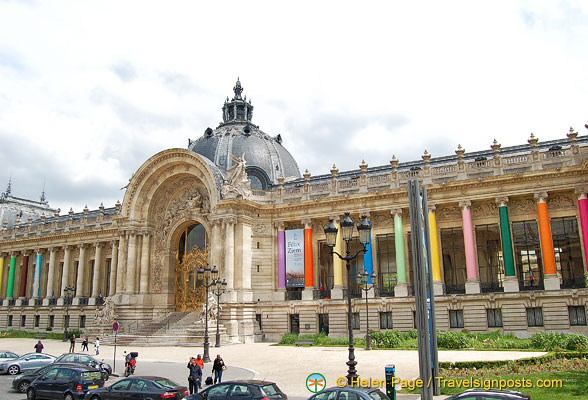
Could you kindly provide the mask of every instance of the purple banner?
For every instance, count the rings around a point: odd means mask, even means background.
[[[286,288],[286,267],[285,246],[285,231],[278,231],[278,288]]]

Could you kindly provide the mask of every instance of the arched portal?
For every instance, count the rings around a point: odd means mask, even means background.
[[[205,290],[198,278],[197,272],[200,268],[204,268],[208,262],[208,236],[205,227],[199,223],[195,223],[185,227],[178,236],[176,252],[175,283],[175,297],[176,311],[195,311],[200,310],[205,298]]]

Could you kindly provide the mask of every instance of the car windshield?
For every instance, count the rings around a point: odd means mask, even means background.
[[[86,372],[83,372],[82,375],[82,381],[86,382],[88,381],[101,380],[102,378],[101,373],[98,371],[90,371]]]
[[[180,386],[180,385],[166,378],[158,378],[153,380],[153,383],[157,386],[163,388],[176,388]]]
[[[270,396],[274,395],[278,395],[281,393],[275,384],[268,384],[270,385],[266,385],[262,386],[262,389],[266,395]]]
[[[375,390],[368,393],[371,399],[372,398],[374,400],[389,400],[389,398],[384,393],[379,390]]]

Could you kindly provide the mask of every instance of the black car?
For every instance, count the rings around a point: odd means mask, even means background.
[[[63,363],[53,363],[44,367],[33,370],[26,371],[21,375],[15,376],[12,382],[12,389],[21,393],[26,393],[27,390],[31,382],[39,376],[44,374],[49,371],[58,367],[67,366],[71,366],[75,367],[79,364]]]
[[[80,400],[84,399],[88,391],[99,388],[104,386],[104,381],[100,370],[90,366],[86,366],[78,365],[76,366],[61,366],[53,369],[38,377],[32,382],[27,390],[27,400],[45,399],[74,400]]]
[[[492,399],[503,400],[531,400],[531,395],[526,395],[520,392],[508,390],[488,389],[483,389],[479,388],[477,389],[469,389],[462,393],[452,396],[446,400],[474,400],[481,399],[488,400]]]
[[[107,380],[112,373],[112,367],[107,363],[106,363],[86,354],[78,353],[65,353],[58,357],[53,363],[71,363],[75,364],[88,365],[96,368],[103,371],[104,379]]]
[[[95,389],[87,393],[85,397],[86,400],[96,400],[143,399],[164,399],[177,400],[182,399],[189,394],[186,387],[178,384],[166,378],[154,376],[140,376],[122,379],[108,387]]]
[[[206,389],[196,394],[188,396],[185,400],[224,400],[235,399],[235,396],[239,396],[239,400],[259,400],[263,399],[278,400],[287,400],[287,396],[279,388],[275,383],[266,381],[256,380],[242,380],[240,381],[229,381],[217,384]]]
[[[336,387],[328,388],[310,397],[308,400],[389,400],[387,395],[379,389],[375,388],[367,388],[346,386],[344,387]]]

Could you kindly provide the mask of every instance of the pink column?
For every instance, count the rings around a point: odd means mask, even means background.
[[[478,273],[476,255],[476,250],[474,238],[474,233],[471,212],[470,208],[471,204],[471,201],[463,201],[458,204],[462,210],[462,219],[465,250],[466,257],[467,279],[478,279]]]
[[[586,191],[582,192],[578,194],[578,202],[580,218],[581,227],[585,259],[585,263],[588,271],[588,200]]]

